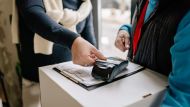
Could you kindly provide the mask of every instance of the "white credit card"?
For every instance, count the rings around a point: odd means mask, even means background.
[[[113,57],[109,58],[106,60],[99,60],[99,59],[95,61],[99,62],[108,63],[117,65],[124,61],[124,60],[116,58],[111,58]]]

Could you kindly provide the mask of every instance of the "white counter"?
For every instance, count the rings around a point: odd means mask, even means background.
[[[140,107],[145,107],[152,106],[156,107],[160,102],[163,96],[163,94],[167,85],[167,78],[164,76],[150,70],[146,69],[138,73],[133,75],[106,85],[90,91],[85,90],[85,89],[71,81],[66,78],[58,73],[52,70],[53,66],[47,66],[45,67],[41,67],[39,70],[40,81],[41,95],[41,99],[42,107],[84,107],[82,106],[89,107]]]

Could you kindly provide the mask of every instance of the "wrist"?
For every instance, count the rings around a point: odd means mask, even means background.
[[[75,49],[76,47],[77,45],[78,47],[78,43],[79,45],[82,39],[80,36],[76,38],[75,39],[73,42],[72,47],[71,45],[71,50]]]

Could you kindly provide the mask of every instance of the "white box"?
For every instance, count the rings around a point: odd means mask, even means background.
[[[167,85],[167,78],[164,76],[152,71],[148,69],[146,69],[138,73],[133,75],[106,85],[90,91],[88,91],[80,86],[69,80],[52,69],[54,65],[50,65],[52,66],[48,66],[39,68],[40,83],[41,95],[41,99],[42,107],[147,107],[151,106],[155,107],[158,106],[162,99],[165,90]]]

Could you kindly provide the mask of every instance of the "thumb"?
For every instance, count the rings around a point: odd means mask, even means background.
[[[99,59],[104,60],[108,59],[100,52],[100,51],[95,48],[93,48],[92,53],[93,54]]]

